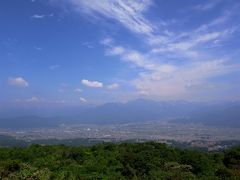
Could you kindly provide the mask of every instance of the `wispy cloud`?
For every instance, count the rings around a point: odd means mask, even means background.
[[[29,85],[29,83],[22,77],[9,77],[8,80],[8,84],[13,86],[24,87],[28,87]]]
[[[35,96],[34,96],[30,98],[25,100],[25,102],[32,103],[36,103],[45,101],[43,99]]]
[[[148,9],[151,4],[151,0],[141,0],[137,1],[127,0],[114,0],[116,1],[108,0],[104,0],[100,1],[96,0],[87,0],[89,1],[81,0],[71,0],[71,1],[78,10],[89,14],[95,16],[96,13],[103,16],[107,17],[107,18],[116,20],[122,24],[128,29],[134,32],[143,34],[147,34],[152,32],[153,30],[153,26],[150,22],[145,19],[143,15],[144,11]]]
[[[102,88],[103,87],[103,83],[98,81],[91,81],[84,79],[81,81],[83,85],[94,88]]]
[[[35,46],[34,48],[39,51],[41,51],[43,48]]]
[[[60,65],[52,65],[50,66],[49,67],[50,70],[55,70],[61,67]]]
[[[155,68],[154,64],[149,61],[151,60],[147,60],[148,58],[144,56],[145,55],[139,52],[134,50],[130,50],[125,48],[121,46],[117,46],[112,43],[111,44],[107,44],[106,47],[107,48],[105,54],[109,56],[118,56],[124,61],[129,62],[138,67],[144,68],[147,69],[153,69]]]
[[[190,37],[186,40],[178,41],[164,44],[166,45],[164,46],[152,49],[152,52],[157,53],[162,53],[171,52],[175,53],[179,55],[181,54],[187,56],[185,57],[191,56],[191,57],[195,56],[199,56],[199,53],[196,52],[199,50],[195,49],[195,48],[202,44],[210,42],[213,43],[215,42],[213,41],[219,38],[223,38],[223,36],[228,34],[230,32],[227,30],[223,31],[217,32],[203,33],[205,34],[198,34],[194,36]]]
[[[116,46],[112,43],[113,44],[108,44],[106,51],[106,55],[111,56],[119,56],[123,61],[131,63],[131,65],[142,68],[146,70],[155,70],[168,71],[172,71],[176,68],[168,64],[157,64],[155,59],[148,54],[144,54],[138,51],[134,50],[125,49],[124,47],[120,46]]]
[[[115,83],[109,85],[107,85],[107,89],[111,90],[115,90],[119,88],[119,84]]]
[[[48,14],[35,14],[31,16],[31,18],[36,19],[43,19],[47,17],[52,17],[55,15],[52,13]]]
[[[145,95],[154,96],[159,97],[165,99],[173,99],[181,97],[182,98],[189,98],[193,96],[196,91],[207,90],[205,86],[209,84],[209,78],[216,77],[220,75],[223,75],[230,72],[237,71],[240,66],[234,66],[225,64],[226,62],[222,60],[212,60],[214,61],[200,62],[195,62],[191,64],[180,67],[172,73],[164,73],[159,71],[155,71],[147,73],[141,73],[139,78],[133,81],[133,83],[136,87],[140,93],[145,93]],[[215,83],[210,83],[213,85]]]
[[[73,92],[80,93],[83,91],[83,90],[79,88],[77,88],[73,90],[75,91]]]
[[[216,7],[221,1],[222,0],[214,0],[216,1],[212,1],[204,3],[199,4],[193,7],[194,10],[198,10],[205,11],[210,10]]]
[[[91,0],[87,1],[83,0],[71,0],[75,10],[98,18],[114,20],[138,37],[139,37],[147,48],[143,51],[138,50],[130,45],[126,47],[115,42],[112,37],[104,38],[101,42],[105,47],[105,56],[116,56],[121,60],[128,63],[132,67],[140,68],[137,78],[129,81],[140,94],[168,98],[180,98],[184,96],[190,96],[201,89],[206,90],[211,78],[225,75],[227,73],[234,72],[239,70],[239,64],[233,64],[226,58],[219,56],[213,49],[217,42],[225,41],[233,35],[239,26],[237,23],[226,26],[224,24],[228,22],[232,15],[231,11],[226,10],[219,16],[214,19],[201,23],[194,28],[178,29],[170,27],[165,19],[158,19],[158,23],[151,20],[145,15],[154,2],[150,0],[130,1],[132,0],[118,0],[114,1],[108,0]],[[221,0],[198,4],[193,8],[196,11],[207,11],[215,8],[221,1]],[[102,82],[82,80],[83,84],[90,87],[103,87]],[[180,21],[176,16],[175,22]]]
[[[27,104],[25,103],[29,104],[46,102],[44,99],[36,96],[32,96],[31,98],[23,99],[16,99],[16,102],[21,103]]]
[[[87,101],[85,98],[81,97],[79,98],[82,103],[86,103]]]
[[[81,45],[83,46],[91,49],[94,48],[93,43],[89,42],[83,42]]]
[[[37,19],[42,19],[46,17],[46,15],[42,14],[34,14],[32,17],[32,18]]]
[[[136,88],[139,94],[164,98],[166,99],[171,98],[173,99],[181,97],[188,97],[192,96],[196,90],[201,91],[198,89],[208,90],[207,85],[209,88],[209,79],[215,77],[227,74],[227,73],[237,71],[239,70],[240,64],[229,64],[227,60],[221,59],[209,59],[199,60],[187,63],[183,65],[175,65],[167,63],[163,63],[162,59],[150,54],[143,54],[135,50],[127,50],[120,46],[114,46],[112,43],[106,50],[106,55],[119,56],[123,60],[131,63],[146,70],[139,73],[139,77],[131,82]],[[194,40],[194,41],[198,42],[202,41],[203,42],[214,39],[220,34],[212,34],[200,37]],[[175,50],[179,49],[183,51],[188,49],[192,47],[192,44],[186,46],[184,45],[175,47]]]

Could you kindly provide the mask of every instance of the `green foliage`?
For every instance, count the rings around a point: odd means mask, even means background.
[[[96,145],[89,147],[76,147],[60,145],[50,146],[33,145],[26,148],[0,148],[0,179],[37,179],[41,180],[50,179],[117,179],[144,179],[148,180],[161,179],[177,180],[186,179],[240,179],[240,148],[233,148],[225,152],[213,153],[207,153],[190,150],[183,150],[167,146],[168,145],[152,142],[138,143],[132,144],[128,143],[116,144],[107,143]]]

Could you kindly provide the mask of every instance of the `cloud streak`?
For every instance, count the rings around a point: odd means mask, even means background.
[[[239,67],[228,65],[227,66],[223,60],[212,60],[214,61],[200,62],[196,62],[179,68],[173,73],[163,73],[159,71],[156,71],[148,73],[142,73],[139,78],[133,81],[134,86],[135,85],[139,92],[145,95],[159,97],[163,99],[175,99],[180,97],[183,98],[189,98],[195,95],[196,91],[200,92],[208,89],[207,85],[212,84],[211,89],[215,85],[208,80],[211,78],[226,74],[230,72],[237,71]]]
[[[212,1],[204,4],[199,4],[193,7],[194,11],[195,10],[207,11],[212,9],[216,7],[220,2],[220,0],[214,0],[216,1]]]
[[[29,85],[29,83],[22,77],[9,77],[8,80],[8,84],[12,86],[24,87],[28,87]]]
[[[119,84],[115,83],[109,85],[108,84],[107,89],[111,90],[115,90],[119,88]]]
[[[103,83],[98,81],[91,81],[84,79],[81,81],[82,84],[88,87],[95,88],[102,88],[103,87]]]
[[[100,1],[96,0],[87,0],[89,1],[81,0],[71,0],[74,6],[78,8],[79,10],[89,14],[95,16],[95,12],[102,16],[104,16],[110,19],[113,19],[117,21],[123,25],[128,29],[134,32],[142,34],[147,34],[152,32],[153,31],[153,27],[151,23],[144,18],[143,13],[151,4],[151,0],[141,0],[137,1],[125,0],[114,0],[116,1],[108,0],[104,0]]]
[[[78,99],[83,103],[87,103],[87,100],[85,98],[81,97]]]
[[[27,98],[25,102],[30,103],[36,103],[45,101],[41,98],[34,96],[32,97],[28,99]]]
[[[43,19],[48,17],[52,17],[55,15],[52,13],[50,14],[35,14],[31,16],[31,18],[36,19]]]
[[[83,90],[79,88],[77,88],[73,90],[75,91],[73,92],[80,93],[83,91]]]
[[[137,1],[127,0],[104,0],[100,1],[96,0],[70,0],[71,3],[77,11],[94,17],[116,21],[135,35],[140,38],[146,47],[144,51],[137,50],[137,48],[125,47],[114,42],[113,38],[107,37],[101,41],[105,48],[105,55],[117,57],[122,61],[128,63],[130,68],[134,67],[139,70],[136,78],[128,82],[135,87],[139,94],[165,98],[171,98],[194,97],[198,91],[208,91],[209,87],[214,88],[214,82],[210,80],[212,78],[226,75],[228,73],[239,71],[239,64],[230,62],[229,58],[225,58],[218,55],[217,50],[216,42],[222,42],[227,40],[236,32],[239,25],[235,24],[224,26],[232,16],[232,12],[226,11],[221,15],[203,23],[202,22],[192,29],[180,29],[173,28],[163,19],[158,19],[158,23],[150,20],[146,15],[148,11],[155,3],[150,0],[141,0]],[[208,3],[202,4],[198,4],[192,9],[199,11],[210,11],[216,7],[221,1],[216,1]],[[82,84],[91,87],[103,87],[102,82],[82,80]],[[176,17],[175,22],[179,23],[181,20]],[[220,91],[217,87],[215,91]]]
[[[51,65],[50,67],[49,65],[49,70],[55,70],[61,67],[61,65]]]

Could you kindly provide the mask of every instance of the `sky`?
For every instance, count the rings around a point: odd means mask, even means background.
[[[0,106],[15,105],[36,105],[36,104],[57,106],[91,104],[100,104],[108,102],[122,102],[138,98],[146,98],[158,100],[216,101],[240,101],[240,10],[240,2],[236,0],[167,0],[67,0],[1,0],[0,5]]]

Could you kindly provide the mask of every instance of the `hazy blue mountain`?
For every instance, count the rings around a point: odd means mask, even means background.
[[[56,110],[55,114],[53,114],[56,118],[46,118],[35,116],[22,116],[15,118],[0,118],[1,127],[6,128],[10,127],[14,128],[49,127],[60,125],[62,123],[69,124],[88,123],[103,124],[126,123],[134,123],[150,121],[168,121],[176,123],[201,123],[206,125],[223,126],[240,127],[240,103],[205,103],[181,101],[157,101],[140,99],[139,99],[125,103],[109,103],[97,106],[78,107],[65,109]]]
[[[28,106],[13,106],[0,107],[0,119],[3,118],[12,118],[26,116],[31,116],[50,117],[56,116],[59,117],[67,117],[76,116],[80,115],[80,113],[92,107],[96,107],[93,105],[88,105],[68,106],[48,106],[50,105],[44,106],[45,105],[38,106],[34,105],[32,106],[28,105]]]
[[[203,112],[196,112],[192,118],[194,122],[200,122],[206,125],[221,126],[240,127],[240,104],[231,104],[233,105],[223,106],[224,105],[220,106],[214,107],[216,106],[210,107]]]
[[[189,116],[191,112],[196,110],[203,105],[199,103],[194,103],[182,101],[178,101],[160,102],[149,100],[139,99],[137,100],[131,101],[127,103],[108,103],[103,105],[88,109],[81,114],[78,118],[79,121],[87,122],[92,123],[119,123],[134,122],[155,121],[159,121],[165,119],[183,117]]]
[[[4,118],[0,119],[1,128],[41,128],[54,127],[59,125],[62,121],[62,119],[58,118],[53,118],[55,117],[50,118],[34,116],[21,116],[23,117],[8,118]]]

